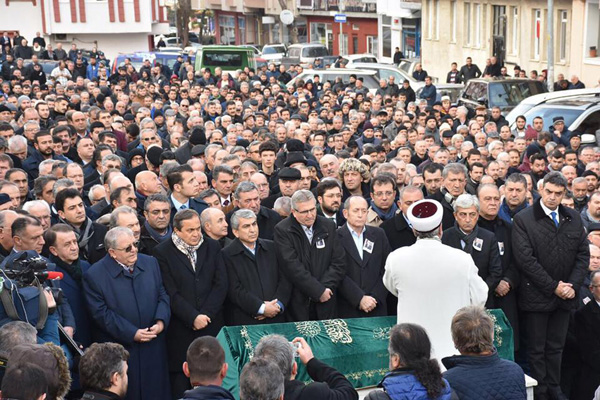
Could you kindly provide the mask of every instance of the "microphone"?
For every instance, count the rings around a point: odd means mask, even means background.
[[[50,271],[45,271],[40,273],[45,279],[43,280],[54,280],[59,279],[57,280],[62,280],[64,276],[62,272]]]

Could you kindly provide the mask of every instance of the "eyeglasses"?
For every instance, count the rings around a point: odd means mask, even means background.
[[[303,211],[295,210],[298,214],[305,215],[307,215],[311,213],[316,212],[316,207],[313,207],[313,208],[306,210]]]
[[[392,191],[388,191],[384,192],[374,192],[374,194],[376,197],[380,197],[385,196],[389,197],[394,195],[394,192]]]
[[[137,251],[139,244],[139,242],[137,241],[124,248],[120,249],[115,249],[113,250],[124,251],[127,253],[129,253],[133,252],[134,247],[136,250]]]

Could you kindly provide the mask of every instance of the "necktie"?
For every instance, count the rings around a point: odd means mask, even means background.
[[[230,203],[229,200],[228,201],[227,199],[223,201],[223,206],[227,207],[229,204]]]
[[[555,225],[557,227],[559,226],[559,222],[557,216],[557,212],[553,211],[550,214]]]
[[[184,203],[182,206],[181,204],[180,210],[182,210],[187,209],[187,207]]]

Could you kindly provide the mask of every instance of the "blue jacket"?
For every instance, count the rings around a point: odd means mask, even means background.
[[[414,374],[414,371],[400,369],[388,373],[380,384],[384,389],[390,400],[450,400],[452,392],[449,384],[444,380],[445,386],[440,396],[435,399],[431,399],[428,395],[426,389],[417,378]],[[370,398],[376,399],[381,397],[375,396]]]
[[[529,206],[527,200],[520,206],[514,210],[511,210],[504,198],[501,205],[499,210],[498,217],[506,222],[511,226],[512,226],[514,216],[519,212]]]
[[[206,386],[199,386],[193,389],[186,391],[183,396],[182,400],[234,400],[233,396],[230,392],[223,388],[219,386],[211,385]]]
[[[170,299],[164,287],[158,263],[155,258],[139,253],[133,274],[126,272],[124,268],[108,255],[93,265],[83,275],[83,289],[89,314],[94,324],[92,334],[95,342],[116,342],[122,344],[130,353],[128,377],[130,385],[125,400],[160,399],[171,399],[168,370],[166,344],[166,332],[170,319]],[[166,328],[151,342],[140,343],[133,340],[138,329],[145,329],[155,324],[157,320],[162,320]]]
[[[419,97],[423,99],[427,100],[428,106],[433,106],[433,105],[436,101],[436,97],[437,93],[436,88],[433,84],[429,85],[430,86],[425,85],[422,90]]]
[[[99,66],[97,63],[94,65],[90,64],[87,66],[86,73],[86,78],[90,80],[93,80],[97,78],[98,76],[99,70]]]
[[[495,351],[491,356],[453,356],[444,358],[442,362],[447,369],[444,376],[460,400],[484,400],[488,399],[501,400],[523,400],[527,399],[524,373],[520,366],[512,361],[501,359]]]

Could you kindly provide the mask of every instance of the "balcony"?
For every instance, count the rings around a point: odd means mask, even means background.
[[[320,12],[331,13],[340,13],[340,3],[342,4],[343,12],[346,13],[363,13],[376,14],[377,12],[376,1],[372,0],[298,0],[297,5],[300,13],[304,13],[312,11],[317,12],[314,14],[319,14]]]

